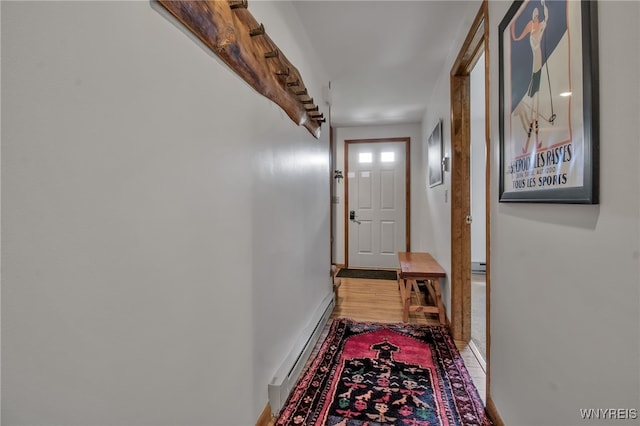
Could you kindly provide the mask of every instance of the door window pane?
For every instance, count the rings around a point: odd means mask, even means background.
[[[380,158],[382,163],[394,162],[395,160],[395,153],[393,152],[381,152]]]
[[[372,153],[370,152],[361,152],[363,153],[359,153],[359,163],[372,163]]]

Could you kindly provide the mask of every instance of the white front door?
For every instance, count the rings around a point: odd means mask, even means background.
[[[348,158],[347,174],[348,196],[347,210],[348,248],[348,267],[389,268],[398,269],[397,252],[406,250],[406,151],[408,140],[401,142],[382,141],[378,142],[358,143],[351,141],[347,144]]]

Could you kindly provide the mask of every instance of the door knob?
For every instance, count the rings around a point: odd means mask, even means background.
[[[349,214],[349,216],[350,220],[358,224],[362,223],[356,219],[356,215],[354,210],[351,210]]]

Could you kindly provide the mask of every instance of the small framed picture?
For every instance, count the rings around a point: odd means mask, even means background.
[[[506,202],[597,204],[599,183],[599,144],[597,2],[585,0],[527,0],[514,2],[499,25],[499,107],[500,151],[499,201]]]
[[[443,149],[442,132],[442,120],[438,120],[438,122],[427,140],[428,164],[428,184],[430,188],[438,185],[443,184],[443,172],[442,153]]]

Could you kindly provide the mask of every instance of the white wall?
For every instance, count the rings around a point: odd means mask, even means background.
[[[332,292],[329,280],[328,127],[319,141],[289,120],[285,113],[250,87],[149,2],[2,2],[2,359],[3,425],[38,424],[241,425],[253,424],[267,403],[267,383],[324,296]],[[253,2],[249,9],[301,72],[311,93],[320,93],[327,80],[324,71],[311,61],[312,52],[289,2]]]
[[[600,188],[601,202],[599,206],[512,204],[498,204],[498,48],[497,27],[512,2],[490,1],[491,163],[491,395],[505,424],[521,426],[552,426],[586,424],[606,424],[601,421],[581,421],[579,408],[639,408],[640,390],[640,182],[639,168],[640,64],[639,32],[640,2],[599,1],[600,107]],[[444,185],[426,189],[427,209],[416,214],[427,219],[427,234],[433,236],[429,248],[446,270],[450,272],[450,207],[444,193],[451,190],[450,175],[446,172]],[[438,118],[443,118],[445,155],[450,155],[449,72],[470,25],[468,19],[462,33],[453,34],[451,44],[455,52],[443,67],[442,75],[429,102],[423,123],[423,134],[428,134]],[[611,420],[611,424],[637,424],[637,420]],[[443,293],[449,307],[450,290],[448,284]]]
[[[491,395],[506,425],[637,424],[638,420],[580,421],[579,408],[640,408],[640,309],[639,247],[640,235],[639,117],[640,33],[637,23],[640,18],[640,2],[599,1],[600,109],[600,206],[573,205],[500,204],[497,200],[498,188],[498,25],[511,3],[493,0],[490,4],[491,42],[492,179],[491,230]]]
[[[405,137],[410,137],[410,158],[409,162],[411,175],[411,202],[412,208],[410,237],[412,250],[416,251],[424,248],[423,220],[412,212],[422,210],[417,206],[424,205],[423,179],[424,171],[422,156],[423,147],[420,124],[399,124],[397,125],[366,126],[356,127],[343,127],[334,129],[334,169],[345,171],[345,161],[344,154],[345,140],[358,139],[367,139]],[[345,246],[344,201],[345,179],[334,183],[334,196],[338,197],[338,203],[333,203],[334,225],[333,258],[333,263],[345,264]]]

